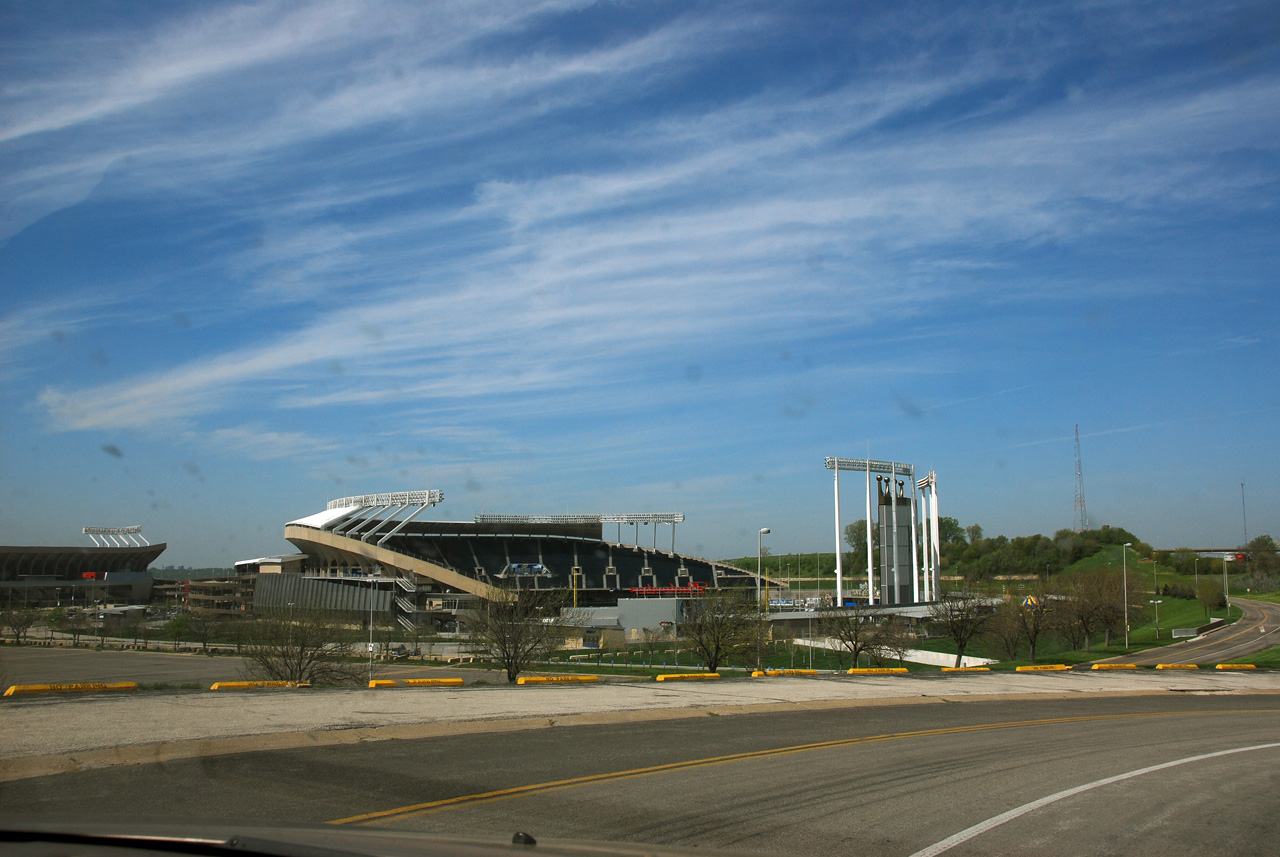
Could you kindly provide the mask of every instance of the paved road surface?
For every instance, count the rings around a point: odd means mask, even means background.
[[[9,818],[73,813],[78,817],[268,819],[508,837],[517,829],[545,838],[600,839],[805,855],[913,855],[963,831],[979,831],[944,854],[1272,854],[1280,836],[1280,746],[1280,695],[1164,695],[1159,696],[987,701],[809,710],[548,728],[249,753],[80,772],[0,784],[0,804]],[[983,823],[1021,808],[1026,813],[987,830]],[[1027,804],[1082,787],[1086,790],[1028,809]]]
[[[1280,644],[1280,605],[1243,599],[1232,598],[1232,603],[1242,609],[1243,617],[1233,624],[1212,631],[1197,639],[1129,655],[1106,659],[1103,663],[1134,663],[1140,665],[1151,665],[1161,663],[1229,663]]]

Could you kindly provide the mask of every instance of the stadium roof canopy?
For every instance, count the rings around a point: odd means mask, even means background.
[[[90,575],[101,577],[110,572],[147,570],[167,548],[166,543],[152,545],[117,547],[62,546],[0,546],[0,581],[17,581],[27,579],[78,580]]]

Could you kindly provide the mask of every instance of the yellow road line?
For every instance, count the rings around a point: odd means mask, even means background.
[[[1222,711],[1189,711],[1077,716],[952,727],[843,739],[689,760],[641,768],[570,778],[436,800],[332,820],[328,824],[361,824],[380,823],[393,819],[451,809],[463,805],[483,803],[592,784],[723,764],[820,750],[907,739],[1026,727],[1073,723],[1191,715],[1257,713],[1255,709]]]

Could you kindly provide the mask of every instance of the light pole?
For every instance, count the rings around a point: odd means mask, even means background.
[[[1123,587],[1124,591],[1124,613],[1125,635],[1125,644],[1126,652],[1129,652],[1129,628],[1128,605],[1127,578],[1127,550],[1131,547],[1132,543],[1125,543],[1122,547]]]
[[[1193,564],[1193,568],[1195,579],[1195,587],[1197,591],[1197,597],[1198,595],[1198,563],[1199,557],[1195,557]]]
[[[758,561],[757,586],[757,600],[759,603],[761,596],[762,557],[762,535],[770,533],[770,529],[766,527],[758,529],[758,546],[757,557]]]
[[[1229,593],[1229,584],[1227,570],[1227,563],[1233,560],[1231,553],[1224,553],[1223,558],[1223,593],[1225,608],[1224,621],[1228,621],[1230,608]]]
[[[369,667],[369,680],[371,684],[373,680],[374,638],[374,602],[375,582],[381,579],[381,569],[377,575],[369,575],[368,580],[370,584],[369,597],[369,641],[368,645]]]
[[[1153,600],[1156,605],[1155,610],[1155,621],[1156,639],[1159,640],[1159,626],[1158,605],[1160,602],[1159,598],[1160,594],[1158,582],[1158,566],[1153,563],[1153,582],[1154,590],[1153,594],[1155,597]]]

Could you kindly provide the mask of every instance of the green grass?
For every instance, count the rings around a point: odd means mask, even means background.
[[[1276,646],[1262,652],[1243,658],[1233,660],[1233,663],[1251,663],[1261,668],[1280,669],[1280,646]]]
[[[1249,599],[1271,603],[1275,603],[1280,604],[1280,592],[1272,592],[1268,593],[1246,593],[1241,597]]]

